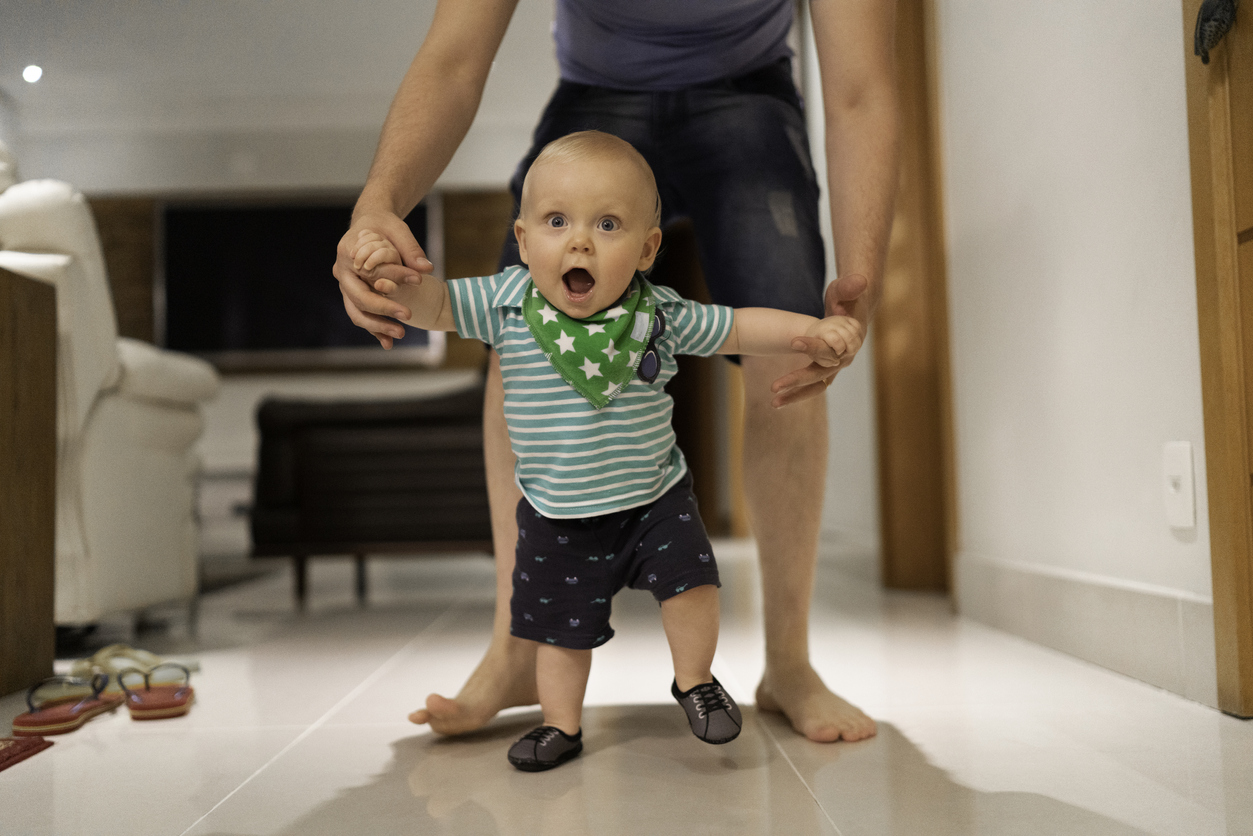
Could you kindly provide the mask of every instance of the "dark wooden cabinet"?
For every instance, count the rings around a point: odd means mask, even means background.
[[[54,605],[55,474],[56,470],[56,301],[54,287],[0,269],[0,695],[19,691],[51,674],[55,645]]]

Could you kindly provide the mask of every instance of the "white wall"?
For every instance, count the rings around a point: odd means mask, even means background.
[[[940,0],[937,5],[955,417],[960,514],[959,595],[961,611],[1203,701],[1214,702],[1212,609],[1184,79],[1183,21],[1174,0],[1035,0],[1013,3]],[[1194,444],[1198,526],[1184,531],[1168,526],[1163,503],[1162,446],[1177,439]]]
[[[387,107],[432,18],[435,0],[384,0],[363,6],[331,0],[269,0],[263,3],[86,0],[76,4],[21,4],[5,11],[0,33],[0,102],[12,101],[24,176],[65,178],[91,194],[315,189],[356,191],[364,181]],[[488,82],[478,120],[440,185],[447,186],[494,186],[506,179],[526,148],[535,117],[557,80],[549,30],[552,0],[521,0]],[[21,81],[21,69],[30,62],[42,65],[46,74],[36,85]]]

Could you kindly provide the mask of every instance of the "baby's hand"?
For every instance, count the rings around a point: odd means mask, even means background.
[[[830,316],[815,322],[807,329],[806,334],[793,340],[792,345],[793,349],[808,354],[812,362],[820,366],[831,368],[847,364],[862,346],[864,338],[864,332],[861,323],[852,317],[842,316]]]
[[[389,241],[379,234],[369,230],[362,230],[359,235],[352,255],[353,261],[353,267],[361,276],[368,276],[378,267],[385,264],[401,264],[402,260],[398,251]]]
[[[396,267],[404,269],[400,254],[390,241],[377,233],[369,230],[362,230],[359,234],[352,256],[353,270],[377,292],[385,296],[391,295],[398,288]]]
[[[848,365],[862,345],[864,338],[864,328],[857,319],[840,314],[814,321],[802,336],[795,337],[790,344],[794,351],[807,354],[811,362],[808,366],[793,371],[774,381],[771,387],[773,393],[772,406],[779,408],[821,393],[822,389],[829,386],[841,368]]]

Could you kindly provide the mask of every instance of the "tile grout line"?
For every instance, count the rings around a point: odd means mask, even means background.
[[[801,774],[798,769],[769,728],[764,723],[760,723],[762,730],[771,741],[800,781],[834,830],[837,836],[842,836],[842,832],[836,824],[822,803],[817,797],[813,790]]]
[[[764,733],[770,740],[806,790],[832,827],[837,836],[843,836],[839,828],[798,769],[769,728],[758,719],[758,724]],[[715,652],[715,662],[724,676],[731,684],[736,692],[743,696],[748,693],[744,688],[737,675],[719,654]],[[760,717],[761,710],[757,708],[756,714]]]
[[[209,816],[254,779],[323,725],[342,708],[393,668],[398,661],[422,638],[451,618],[461,607],[465,600],[464,596],[451,605],[448,609],[420,631],[357,686],[334,705],[246,779],[182,832],[181,836],[186,836]]]

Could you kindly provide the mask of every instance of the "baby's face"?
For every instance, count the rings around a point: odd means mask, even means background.
[[[660,244],[661,230],[655,225],[656,197],[642,173],[628,159],[591,159],[583,160],[553,160],[533,167],[529,173],[525,199],[515,229],[521,255],[542,295],[553,305],[571,317],[581,319],[612,306],[627,288],[635,272],[651,266]]]

